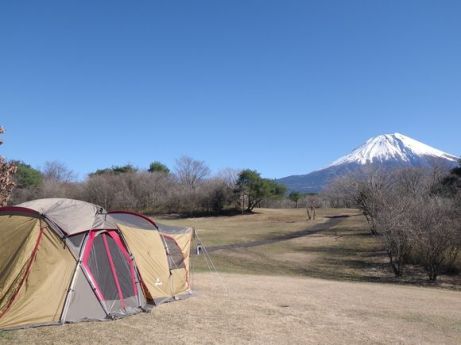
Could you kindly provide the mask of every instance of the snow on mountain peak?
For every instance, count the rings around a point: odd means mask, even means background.
[[[385,134],[370,138],[362,145],[354,150],[349,154],[344,156],[333,162],[330,166],[335,166],[347,163],[354,163],[363,165],[376,162],[391,161],[396,161],[409,162],[426,157],[440,158],[455,162],[457,157],[436,149],[409,137],[399,133]]]

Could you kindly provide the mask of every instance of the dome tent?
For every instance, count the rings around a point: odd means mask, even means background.
[[[148,218],[138,214],[123,211],[107,212],[101,207],[82,201],[66,199],[40,199],[15,206],[0,208],[0,329],[4,329],[90,320],[103,320],[117,318],[148,310],[154,305],[190,294],[189,273],[189,256],[193,228],[175,228],[159,225]]]

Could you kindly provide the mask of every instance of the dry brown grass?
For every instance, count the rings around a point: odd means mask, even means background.
[[[251,241],[288,233],[294,231],[303,229],[317,223],[325,222],[327,220],[326,216],[357,213],[359,211],[348,209],[322,209],[317,211],[317,220],[308,222],[306,219],[305,209],[256,209],[256,214],[250,214],[230,216],[206,217],[174,219],[158,219],[158,221],[167,224],[189,226],[195,227],[204,241],[209,246]]]
[[[170,224],[194,226],[207,246],[212,247],[219,245],[234,244],[271,239],[325,223],[332,217],[345,215],[338,224],[333,227],[327,226],[320,232],[302,237],[260,245],[248,248],[228,248],[224,250],[213,251],[211,255],[214,263],[219,271],[237,273],[289,275],[304,276],[337,280],[372,281],[380,282],[428,284],[425,274],[421,268],[409,266],[407,269],[412,272],[397,280],[388,265],[388,258],[379,239],[370,235],[368,224],[358,210],[348,209],[318,209],[316,221],[306,221],[305,209],[257,209],[257,213],[252,215],[242,215],[230,217],[209,217],[167,220],[162,218],[158,221]],[[460,289],[461,285],[461,275],[441,275],[437,286]],[[204,256],[193,258],[192,263],[196,271],[209,271]]]
[[[21,330],[0,335],[0,344],[199,344],[404,344],[459,344],[461,337],[461,313],[459,292],[439,289],[351,282],[339,282],[309,278],[223,274],[222,282],[229,289],[227,294],[216,275],[209,273],[198,273],[194,275],[195,295],[187,300],[161,305],[150,314],[141,314],[115,321],[82,323],[60,326]]]

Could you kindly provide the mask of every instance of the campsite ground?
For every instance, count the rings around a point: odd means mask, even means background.
[[[424,274],[419,274],[416,279],[396,282],[386,265],[386,258],[377,240],[369,235],[363,218],[354,210],[320,210],[316,221],[307,222],[303,210],[277,210],[259,209],[257,214],[228,217],[212,217],[185,219],[160,219],[164,223],[195,226],[200,237],[207,246],[220,274],[207,272],[207,264],[204,255],[193,258],[193,297],[183,301],[161,305],[150,314],[140,314],[112,322],[93,322],[0,333],[0,344],[116,344],[120,343],[141,344],[390,344],[459,344],[461,339],[461,292],[457,290],[459,286],[459,276],[442,276],[442,282],[434,286],[426,286]]]
[[[162,223],[196,227],[199,237],[209,250],[213,262],[221,272],[253,274],[285,275],[311,277],[339,280],[425,285],[431,285],[421,267],[407,266],[407,275],[397,280],[388,265],[388,258],[379,239],[370,235],[368,224],[358,210],[350,209],[318,209],[315,221],[307,221],[305,209],[257,209],[255,214],[226,217],[209,217],[178,219],[158,219]],[[441,275],[436,286],[461,290],[461,275]],[[208,271],[208,264],[204,255],[192,258],[194,271]],[[456,264],[461,271],[461,256]]]
[[[195,296],[183,301],[161,305],[150,314],[141,314],[111,322],[95,322],[71,324],[60,327],[47,327],[7,332],[0,335],[0,344],[189,344],[265,344],[459,344],[461,337],[461,292],[443,289],[356,282],[342,282],[311,278],[232,274],[222,274],[221,279],[212,273],[196,273],[195,278]]]

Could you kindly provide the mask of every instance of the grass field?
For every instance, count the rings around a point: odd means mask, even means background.
[[[358,210],[348,209],[318,209],[316,221],[307,221],[304,209],[258,209],[256,214],[227,217],[212,217],[177,219],[158,219],[159,222],[178,225],[188,225],[196,228],[199,236],[206,246],[212,249],[219,245],[240,244],[269,240],[268,244],[245,247],[236,246],[222,250],[211,250],[210,255],[218,270],[224,272],[254,274],[267,274],[305,276],[338,280],[343,280],[402,283],[409,283],[421,285],[430,285],[422,269],[410,266],[406,269],[412,273],[399,279],[395,278],[388,265],[388,258],[379,239],[370,235],[368,224]],[[448,276],[441,275],[436,286],[461,289],[461,279],[460,275]],[[318,232],[288,240],[270,241],[286,235],[295,234],[303,229],[307,230],[316,226],[323,229]],[[196,271],[208,271],[208,265],[203,255],[193,258],[192,263]],[[333,227],[328,223],[338,217],[338,222]]]
[[[259,209],[256,214],[227,217],[211,217],[184,219],[158,219],[163,223],[194,226],[207,247],[220,274],[209,273],[204,255],[194,256],[192,281],[194,293],[190,299],[161,305],[148,314],[140,314],[112,322],[92,322],[7,332],[0,332],[0,344],[208,344],[457,344],[461,343],[461,291],[454,291],[459,285],[459,276],[441,276],[442,282],[434,286],[425,286],[426,279],[422,273],[414,279],[401,282],[394,279],[386,264],[386,258],[377,239],[369,235],[366,223],[355,209],[318,210],[316,221],[307,222],[303,209],[279,210]]]

